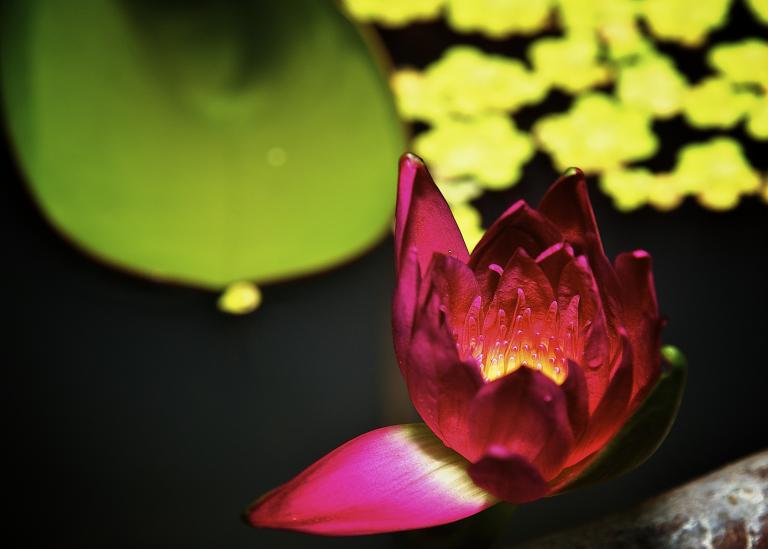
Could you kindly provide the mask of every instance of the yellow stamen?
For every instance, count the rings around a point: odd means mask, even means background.
[[[511,373],[523,366],[539,371],[558,384],[562,384],[568,376],[568,360],[579,356],[578,314],[579,296],[574,297],[567,306],[567,323],[561,316],[558,303],[554,300],[546,311],[535,311],[526,305],[524,291],[518,288],[517,299],[511,311],[500,308],[483,312],[479,296],[475,299],[465,317],[463,330],[456,332],[457,347],[463,358],[473,358],[479,365],[484,378],[490,382]]]

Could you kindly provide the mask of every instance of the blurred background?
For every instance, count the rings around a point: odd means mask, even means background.
[[[679,417],[665,443],[647,463],[619,480],[520,507],[493,530],[495,547],[513,544],[618,511],[766,446],[764,349],[768,232],[768,4],[760,0],[514,1],[423,0],[407,2],[293,0],[285,2],[94,0],[3,0],[0,24],[3,114],[2,213],[7,312],[2,393],[7,478],[6,524],[26,540],[56,547],[348,547],[477,546],[484,517],[433,531],[340,539],[250,529],[240,521],[240,511],[258,495],[287,480],[337,445],[377,426],[416,420],[394,362],[388,313],[394,279],[390,231],[398,155],[409,149],[424,157],[453,208],[469,246],[514,199],[536,203],[564,167],[577,164],[589,174],[590,190],[608,255],[640,247],[653,254],[660,307],[670,320],[663,339],[683,349],[689,360],[689,379]]]

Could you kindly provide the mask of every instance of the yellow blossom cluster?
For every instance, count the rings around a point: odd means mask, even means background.
[[[528,69],[521,61],[498,55],[489,55],[474,47],[466,46],[456,46],[447,50],[443,56],[423,71],[408,69],[397,71],[391,79],[401,114],[407,119],[435,122],[452,117],[468,117],[490,113],[513,112],[523,106],[540,102],[548,90],[546,80]]]
[[[655,153],[658,145],[656,137],[651,130],[651,118],[645,111],[627,108],[614,98],[602,93],[592,93],[578,97],[568,113],[549,115],[541,119],[534,127],[534,134],[541,148],[551,154],[555,165],[561,171],[572,165],[577,165],[586,173],[597,173],[620,166],[626,162],[647,159]]]
[[[660,174],[635,165],[651,158],[663,145],[663,135],[654,135],[654,122],[679,117],[695,129],[729,131],[741,123],[751,139],[768,140],[768,40],[756,38],[707,46],[709,35],[726,24],[733,2],[744,1],[757,21],[768,24],[768,0],[343,0],[347,8],[356,18],[394,27],[421,20],[442,18],[455,32],[502,40],[512,36],[529,37],[525,56],[518,58],[489,53],[475,46],[454,45],[424,69],[402,67],[393,74],[391,82],[402,118],[426,124],[428,128],[414,138],[413,149],[429,163],[452,208],[462,216],[462,230],[473,243],[481,233],[479,216],[469,203],[485,190],[498,190],[515,184],[536,149],[547,153],[558,170],[574,164],[597,177],[600,185],[622,211],[648,205],[665,211],[677,207],[686,196],[694,196],[705,208],[726,209],[735,206],[742,195],[759,192],[768,199],[768,191],[736,141],[723,137],[682,147],[675,169]],[[656,45],[669,42],[700,49],[712,72],[698,81],[689,82],[669,56]],[[519,130],[512,118],[521,109],[536,105],[557,92],[576,96],[564,112],[544,113],[527,132]]]
[[[641,168],[623,168],[607,171],[600,180],[601,188],[613,197],[616,207],[626,212],[649,203],[662,211],[678,206],[685,196],[692,195],[705,207],[718,210],[730,209],[737,204],[742,195],[758,193],[761,188],[761,179],[749,164],[739,143],[729,138],[721,137],[705,142],[686,145],[679,153],[674,169],[667,173],[653,173]]]

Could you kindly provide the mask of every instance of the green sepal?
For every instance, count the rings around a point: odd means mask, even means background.
[[[665,346],[662,350],[663,361],[667,364],[659,380],[644,402],[619,432],[577,479],[566,487],[563,492],[605,481],[628,472],[640,465],[656,451],[668,434],[676,416],[681,402],[687,375],[687,362],[681,351],[673,346]]]

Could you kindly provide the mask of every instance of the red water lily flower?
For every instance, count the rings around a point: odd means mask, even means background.
[[[394,344],[411,399],[425,423],[393,426],[371,431],[339,447],[284,485],[258,499],[246,513],[251,525],[326,534],[363,534],[432,526],[468,517],[501,500],[518,504],[562,491],[590,470],[657,384],[661,373],[660,322],[651,269],[651,257],[643,250],[620,254],[612,264],[605,256],[581,171],[571,169],[548,190],[537,211],[522,201],[513,204],[488,230],[470,255],[449,209],[420,158],[407,154],[401,160],[395,234],[397,282],[393,311]],[[651,453],[667,430],[654,422],[642,431],[659,431],[648,448],[635,447],[631,461]]]

